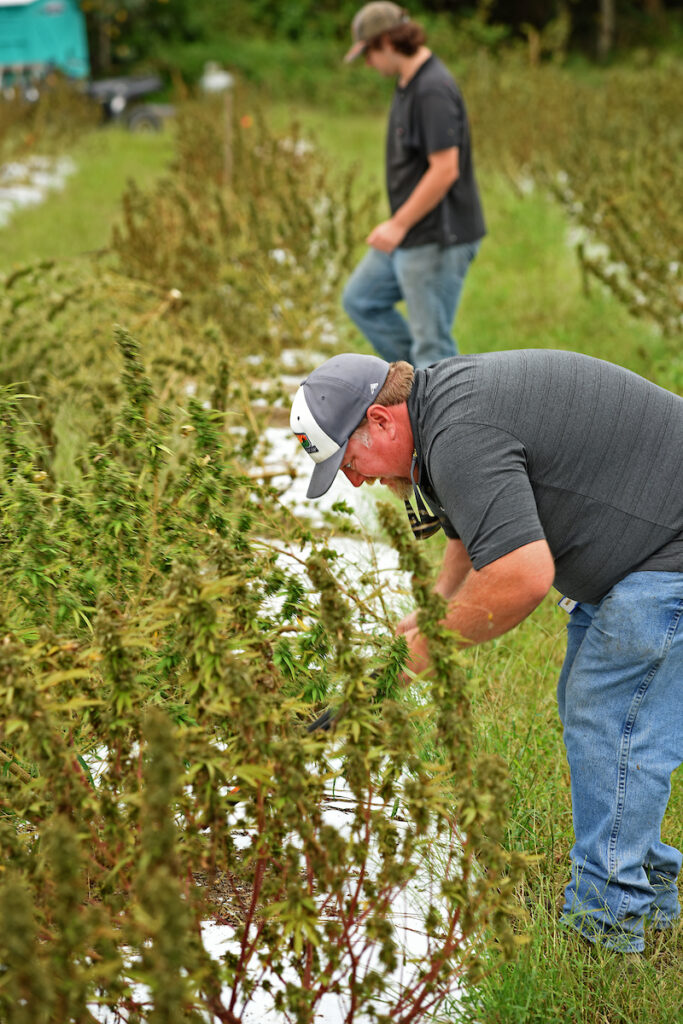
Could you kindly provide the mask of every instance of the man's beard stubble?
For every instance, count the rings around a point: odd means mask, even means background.
[[[403,500],[410,499],[413,494],[413,488],[409,478],[393,477],[388,477],[383,484],[395,494]],[[364,482],[366,486],[371,486],[381,481],[379,477],[372,478],[366,477]]]
[[[395,477],[387,480],[386,486],[396,495],[403,500],[410,499],[413,494],[413,488],[410,480],[406,478]]]

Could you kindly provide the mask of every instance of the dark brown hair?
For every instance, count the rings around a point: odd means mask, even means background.
[[[426,41],[426,35],[421,26],[412,21],[406,21],[387,31],[380,33],[369,40],[366,47],[370,50],[377,50],[382,48],[382,42],[385,38],[395,51],[405,56],[413,56]]]

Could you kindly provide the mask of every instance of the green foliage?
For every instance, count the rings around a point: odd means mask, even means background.
[[[188,389],[227,412],[234,424],[247,425],[253,451],[262,429],[262,414],[251,408],[257,399],[283,397],[270,368],[284,347],[301,348],[333,341],[339,283],[351,264],[357,226],[371,222],[375,195],[357,199],[352,173],[337,174],[295,131],[277,136],[269,132],[255,114],[235,115],[228,137],[224,133],[224,111],[208,103],[179,114],[177,169],[147,193],[131,184],[123,200],[123,217],[112,242],[112,255],[95,263],[57,264],[46,260],[14,269],[0,280],[0,329],[3,339],[1,383],[20,381],[41,396],[39,430],[62,481],[78,477],[87,440],[104,440],[112,424],[112,403],[120,398],[119,370],[110,340],[112,324],[120,320],[130,326],[144,349],[150,377],[156,389],[185,403]],[[258,370],[234,375],[227,391],[226,371],[248,357],[263,361]]]
[[[666,335],[676,339],[683,324],[683,265],[679,259],[683,246],[683,183],[678,156],[683,140],[677,103],[683,80],[680,67],[644,74],[620,69],[583,82],[555,67],[540,67],[524,74],[513,64],[498,66],[482,59],[463,81],[474,126],[476,151],[480,162],[504,172],[521,190],[533,181],[550,190],[579,230],[576,246],[588,289],[590,276],[599,279],[635,315],[655,321]],[[531,112],[529,117],[518,117],[520,109]]]
[[[255,0],[247,4],[242,0],[237,0],[231,12],[231,19],[252,31],[257,27],[269,35],[294,39],[309,36],[346,38],[352,20],[359,7],[355,0],[344,0],[340,3],[333,0],[323,0],[319,2],[312,0],[295,0],[285,5],[275,0]]]
[[[265,538],[278,513],[274,493],[249,481],[240,470],[240,449],[221,428],[225,415],[191,403],[191,431],[179,431],[180,414],[158,403],[131,335],[117,330],[123,395],[109,435],[88,449],[78,487],[60,488],[36,467],[45,456],[34,447],[35,428],[21,412],[29,400],[6,388],[3,395],[1,572],[7,581],[1,604],[0,689],[4,806],[0,832],[4,862],[13,872],[0,891],[5,923],[0,948],[0,1013],[5,1020],[87,1020],[89,1002],[128,1007],[125,1019],[200,1021],[200,1010],[223,1020],[254,996],[257,983],[293,970],[297,980],[276,995],[281,1010],[311,1021],[323,993],[346,987],[360,1008],[382,999],[405,1010],[439,1005],[457,975],[480,976],[477,936],[490,923],[506,956],[515,948],[507,917],[523,858],[508,858],[501,849],[507,799],[505,778],[494,761],[478,764],[476,789],[470,765],[469,693],[447,638],[425,610],[425,627],[439,652],[434,692],[441,704],[436,741],[445,753],[440,764],[418,757],[418,712],[390,699],[406,651],[387,632],[374,638],[380,673],[359,652],[364,643],[333,571],[333,551],[311,545],[307,530],[290,519],[288,543],[308,544],[308,586],[302,588],[292,566]],[[385,972],[359,966],[360,950],[374,948],[386,969],[397,966],[398,948],[388,911],[435,847],[443,852],[423,921],[430,943],[422,962],[390,991]],[[207,888],[192,882],[196,874],[225,879],[234,909],[234,950],[221,961],[210,958],[199,939],[199,924],[213,913]],[[342,716],[331,738],[305,735],[306,707],[300,698],[322,670],[337,690]],[[354,800],[348,827],[331,825],[322,812],[331,779],[343,780]],[[281,653],[294,614],[300,660],[296,666]],[[384,694],[382,717],[376,714],[378,691]],[[28,970],[37,981],[26,997]],[[481,874],[474,853],[488,865]]]
[[[19,89],[8,86],[5,94],[0,99],[0,163],[18,157],[23,157],[36,151],[42,156],[53,151],[64,152],[83,133],[94,126],[100,119],[101,113],[98,105],[76,90],[72,84],[56,73],[52,73],[45,81],[36,101],[26,100]]]
[[[188,6],[187,0],[138,0],[138,16],[117,21],[111,14],[109,21],[118,37],[111,48],[102,46],[104,60],[152,62],[174,81],[198,82],[206,61],[220,61],[274,103],[286,97],[292,102],[319,105],[336,112],[380,110],[388,97],[388,84],[358,61],[348,68],[341,63],[350,42],[350,24],[361,4],[352,0],[316,2],[307,0],[232,0],[227,6],[199,0]],[[459,73],[482,54],[501,59],[518,56],[526,65],[593,61],[598,53],[601,18],[592,0],[557,0],[551,4],[525,3],[507,4],[481,0],[467,4],[455,4],[442,0],[423,0],[410,5],[410,14],[426,28],[428,44]],[[616,29],[611,57],[639,68],[667,64],[680,59],[681,12],[659,5],[655,15],[644,10],[642,3],[632,3],[615,9]],[[96,51],[100,37],[91,33]]]
[[[202,322],[212,321],[226,333],[231,348],[248,342],[253,350],[278,354],[281,345],[299,345],[323,327],[335,305],[340,282],[349,270],[356,239],[351,226],[370,217],[374,197],[356,202],[349,174],[334,181],[323,160],[295,132],[279,139],[269,133],[258,116],[244,115],[225,124],[221,105],[190,108],[180,116],[178,164],[174,177],[162,180],[153,194],[141,194],[133,185],[124,198],[124,225],[114,233],[113,247],[126,273],[160,287],[178,289]],[[309,286],[312,276],[318,282],[313,294]]]

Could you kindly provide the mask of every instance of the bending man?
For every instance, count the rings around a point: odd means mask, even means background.
[[[419,505],[410,516],[417,536],[443,528],[449,540],[435,589],[449,601],[445,623],[469,646],[503,634],[529,615],[554,585],[565,596],[562,603],[569,613],[567,653],[558,684],[558,700],[571,776],[575,844],[562,921],[590,940],[627,953],[643,951],[645,924],[668,929],[680,915],[676,880],[681,868],[681,852],[661,842],[660,829],[670,794],[670,775],[683,761],[683,399],[620,367],[576,353],[528,350],[455,357],[424,370],[370,356],[342,355],[327,361],[300,386],[292,406],[291,427],[316,463],[307,495],[316,498],[327,491],[340,468],[355,487],[377,480]],[[428,666],[428,649],[412,614],[399,625],[408,642],[412,668],[419,672]]]

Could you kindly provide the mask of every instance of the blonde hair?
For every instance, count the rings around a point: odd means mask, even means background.
[[[372,404],[387,407],[401,404],[407,400],[411,392],[414,379],[414,367],[406,361],[391,362],[387,377],[375,400]],[[367,415],[354,430],[354,435],[359,431],[363,431],[367,426]]]
[[[373,404],[378,404],[386,407],[403,403],[408,399],[412,389],[414,378],[414,367],[406,361],[391,362],[387,377]]]

